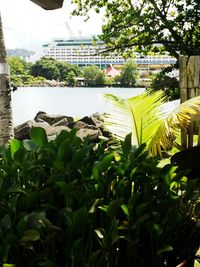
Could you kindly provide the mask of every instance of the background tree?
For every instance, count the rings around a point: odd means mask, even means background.
[[[105,83],[105,76],[103,72],[98,66],[94,65],[90,66],[87,66],[83,67],[82,73],[85,81],[85,85],[89,87],[97,86],[102,85]]]
[[[68,86],[74,87],[75,86],[77,81],[76,76],[73,71],[72,71],[68,72],[68,73],[66,77],[66,81]]]
[[[157,52],[163,50],[168,51],[173,56],[177,58],[180,54],[185,55],[196,55],[200,54],[200,0],[138,0],[134,1],[130,0],[105,0],[101,1],[95,0],[75,0],[73,1],[77,8],[74,12],[74,14],[88,16],[88,11],[93,7],[98,14],[103,7],[105,10],[105,23],[102,28],[103,33],[102,33],[101,37],[107,44],[107,49],[118,49],[124,52],[125,48],[130,48],[135,47],[136,51],[152,51]]]
[[[78,76],[80,74],[80,70],[78,67],[78,66],[70,64],[66,62],[62,62],[54,59],[52,58],[42,57],[44,58],[39,59],[36,63],[31,66],[30,74],[36,77],[39,76],[43,77],[49,80],[54,80],[65,81],[68,74],[68,73],[72,71],[75,75],[76,76]]]
[[[8,63],[10,67],[10,74],[13,75],[23,75],[28,74],[30,66],[30,63],[28,63],[24,60],[16,56],[11,56],[9,57],[8,58]]]
[[[138,77],[138,73],[137,66],[134,61],[128,60],[123,66],[120,74],[118,78],[118,82],[122,85],[121,86],[127,87],[131,87],[135,86]]]
[[[36,77],[36,76],[40,76],[45,78],[49,80],[53,80],[51,79],[58,80],[60,77],[60,72],[56,65],[56,60],[55,60],[51,58],[47,58],[43,57],[34,64],[32,66],[30,72],[30,74]]]
[[[80,70],[78,66],[76,65],[71,64],[67,62],[59,61],[56,60],[55,62],[56,66],[58,69],[60,74],[59,75],[59,80],[61,81],[65,81],[66,79],[66,78],[70,72],[73,72],[74,76],[76,76],[76,77],[80,75]]]

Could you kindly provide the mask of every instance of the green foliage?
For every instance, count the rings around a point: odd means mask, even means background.
[[[177,58],[180,55],[200,55],[200,29],[199,25],[200,21],[200,4],[199,0],[195,0],[191,1],[185,0],[172,1],[168,0],[156,0],[137,1],[121,0],[115,1],[101,0],[74,0],[73,2],[76,6],[75,15],[83,15],[87,17],[90,9],[94,9],[98,14],[103,9],[106,17],[105,22],[102,28],[103,33],[102,33],[101,38],[106,42],[108,50],[115,48],[121,51],[122,53],[134,47],[136,51],[149,52],[149,51],[160,52],[164,49]]]
[[[89,87],[100,86],[104,84],[105,82],[105,76],[103,72],[99,67],[95,65],[90,65],[92,66],[87,66],[83,67],[82,72],[83,78],[84,76],[85,85]]]
[[[47,80],[43,77],[39,77],[41,76],[34,77],[30,75],[25,74],[27,75],[14,76],[16,75],[12,76],[11,77],[11,83],[17,86],[21,86],[25,85],[32,86],[37,86],[42,84]]]
[[[173,77],[173,78],[170,77],[165,74],[165,72],[162,72],[162,71],[156,75],[150,85],[149,91],[153,91],[154,92],[159,90],[163,90],[168,98],[169,101],[173,100],[178,99],[180,98],[179,87],[179,83],[177,79]]]
[[[51,79],[57,80],[59,79],[60,73],[57,67],[56,66],[56,62],[55,60],[51,58],[47,58],[43,57],[34,64],[32,65],[30,73],[34,76],[40,76],[44,77],[49,80],[53,80]]]
[[[80,70],[78,66],[77,65],[73,65],[69,63],[65,62],[57,61],[55,61],[56,66],[58,69],[60,74],[59,79],[61,81],[66,81],[67,79],[68,74],[71,73],[72,76],[72,73],[74,77],[78,77],[76,76],[80,75]]]
[[[11,76],[18,75],[24,75],[28,74],[29,69],[31,65],[24,60],[19,57],[13,56],[12,57],[8,57],[8,63],[10,67],[10,70]]]
[[[137,82],[138,74],[137,66],[134,61],[129,60],[131,61],[127,61],[123,66],[120,75],[119,75],[117,80],[120,84],[121,86],[126,87],[131,87],[135,86],[136,82]]]
[[[199,194],[194,180],[188,181],[183,172],[176,174],[176,169],[171,164],[159,169],[157,160],[148,157],[143,145],[136,150],[131,145],[130,134],[126,139],[121,148],[114,150],[105,143],[93,144],[76,137],[76,130],[69,132],[62,131],[56,139],[48,142],[44,131],[39,128],[33,128],[31,132],[32,140],[19,141],[13,140],[1,150],[0,171],[0,260],[3,265],[20,267],[61,266],[77,267],[86,266],[96,267],[103,266],[111,267],[124,266],[175,266],[182,260],[194,255],[200,240],[199,218],[194,213],[194,206]]]
[[[106,76],[105,74],[105,80],[104,81],[106,85],[112,85],[114,83],[115,79],[112,77]]]
[[[28,63],[24,60],[18,57],[14,56],[10,57],[8,57],[8,62],[10,67],[11,73],[11,83],[17,86],[29,85],[30,86],[37,86],[41,84],[46,80],[45,78],[40,76],[34,77],[33,76],[29,74],[32,66],[31,63]]]
[[[73,87],[76,85],[76,80],[77,82],[76,77],[76,76],[73,71],[71,71],[67,74],[66,79],[67,85]]]
[[[73,72],[76,76],[79,75],[80,71],[78,67],[74,65],[72,65],[66,62],[61,62],[51,58],[47,58],[43,57],[34,64],[32,65],[31,69],[30,74],[34,76],[41,76],[49,80],[54,80],[65,81],[69,72]]]

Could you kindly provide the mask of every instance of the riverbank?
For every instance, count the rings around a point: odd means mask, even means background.
[[[72,87],[70,88],[78,87],[82,87],[87,88],[89,87],[82,85],[84,84],[76,84],[76,86],[70,86],[65,82],[61,82],[54,80],[45,80],[44,82],[36,81],[37,82],[24,83],[17,87]],[[149,80],[145,81],[147,80],[142,79],[139,83],[134,86],[136,87],[120,87],[121,88],[136,88],[140,87],[143,88],[147,88],[150,84]],[[104,87],[119,88],[119,86],[119,84],[100,84],[96,86],[94,86],[94,88],[98,87],[100,88]]]

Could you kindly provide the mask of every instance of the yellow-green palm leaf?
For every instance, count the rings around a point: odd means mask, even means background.
[[[109,105],[109,111],[105,118],[105,126],[118,138],[123,140],[128,133],[132,132],[132,141],[134,145],[138,146],[143,143],[146,143],[149,150],[152,155],[161,154],[161,150],[164,150],[172,146],[177,135],[177,130],[182,127],[187,128],[190,124],[192,120],[192,116],[200,111],[200,97],[193,98],[180,105],[176,100],[175,107],[170,103],[165,103],[166,99],[162,91],[151,94],[145,93],[128,99],[124,99],[111,95],[103,95]]]

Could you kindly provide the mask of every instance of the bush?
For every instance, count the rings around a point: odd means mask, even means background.
[[[159,169],[157,159],[148,158],[143,146],[136,150],[131,146],[129,135],[122,146],[114,150],[106,143],[93,144],[86,140],[82,141],[76,135],[75,129],[69,133],[63,131],[55,140],[48,141],[44,130],[40,128],[33,128],[30,135],[32,139],[21,142],[14,139],[1,150],[0,173],[0,259],[2,263],[11,263],[20,267],[29,266],[40,267],[67,266],[71,267],[98,266],[116,267],[121,266],[174,266],[183,259],[193,256],[199,243],[199,234],[198,217],[193,218],[194,204],[198,196],[194,181],[188,181],[183,173],[176,173],[174,165],[168,165]],[[195,211],[198,212],[198,204]]]

